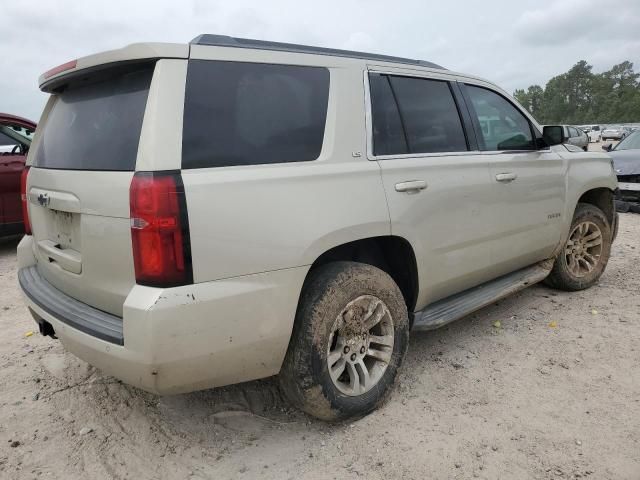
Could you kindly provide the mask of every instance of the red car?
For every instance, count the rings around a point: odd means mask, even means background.
[[[24,229],[21,196],[21,177],[24,167],[26,158],[36,126],[34,122],[17,116],[0,113],[0,236],[24,233]]]

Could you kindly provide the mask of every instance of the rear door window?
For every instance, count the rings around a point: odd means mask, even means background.
[[[467,94],[471,102],[472,117],[476,118],[480,133],[479,137],[480,149],[486,151],[511,150],[535,150],[535,144],[530,123],[524,115],[509,101],[497,93],[485,88],[470,85],[466,85]]]
[[[102,72],[71,85],[59,93],[44,127],[34,161],[34,166],[42,168],[80,170],[134,171],[142,123],[153,71],[153,64],[126,69]]]
[[[458,152],[468,150],[468,146],[458,109],[448,82],[439,80],[387,75],[370,74],[370,84],[374,155],[385,155]]]
[[[468,150],[466,139],[459,113],[448,83],[444,81],[407,77],[390,76],[390,82],[397,101],[405,132],[410,153],[460,152]]]
[[[184,169],[293,162],[316,160],[319,156],[323,145],[329,93],[329,72],[327,68],[302,66],[199,60],[190,60],[188,68],[183,128],[182,165]]]

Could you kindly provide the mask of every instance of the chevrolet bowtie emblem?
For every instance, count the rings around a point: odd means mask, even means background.
[[[42,194],[42,193],[38,195],[37,199],[39,204],[44,207],[48,206],[50,203],[50,196],[49,198],[47,194]]]

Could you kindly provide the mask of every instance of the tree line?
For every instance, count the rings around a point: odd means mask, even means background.
[[[602,73],[592,73],[592,66],[582,59],[568,71],[549,80],[544,89],[538,85],[529,86],[527,90],[517,89],[513,96],[542,124],[596,124],[640,122],[640,74],[634,71],[632,62],[625,61]]]

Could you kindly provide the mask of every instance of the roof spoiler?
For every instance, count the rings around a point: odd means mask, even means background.
[[[66,82],[68,78],[75,77],[77,73],[99,69],[116,64],[164,58],[189,58],[189,45],[185,44],[159,43],[137,43],[118,49],[104,52],[84,57],[62,64],[47,71],[39,77],[39,85],[41,90],[45,92],[51,92]]]

